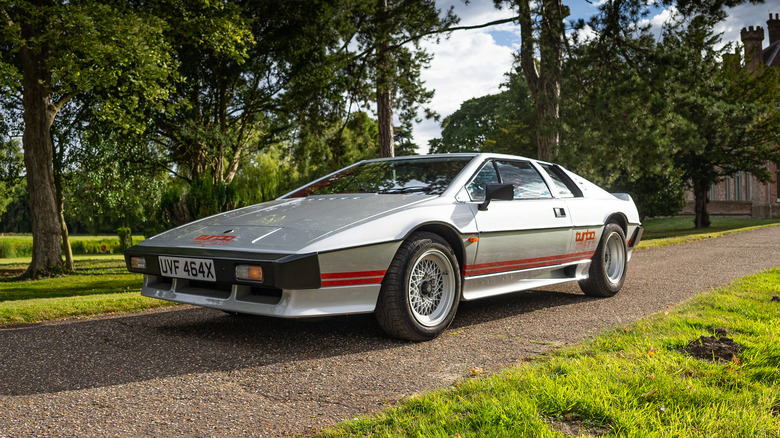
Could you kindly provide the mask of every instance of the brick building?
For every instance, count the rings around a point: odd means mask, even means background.
[[[729,176],[719,183],[712,186],[709,193],[708,213],[712,215],[736,215],[749,216],[757,218],[780,218],[780,173],[777,163],[768,162],[767,165],[775,180],[769,183],[762,183],[750,174],[746,172],[739,172]],[[753,69],[761,63],[767,66],[777,67],[780,75],[780,14],[770,14],[767,24],[770,45],[763,47],[764,29],[759,26],[741,29],[741,40],[744,46],[746,68]],[[686,205],[681,214],[693,214],[694,208],[693,193],[689,191],[686,195]]]

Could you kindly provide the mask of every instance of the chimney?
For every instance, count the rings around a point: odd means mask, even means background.
[[[742,42],[745,50],[745,63],[749,70],[753,70],[754,69],[763,62],[762,55],[762,42],[764,38],[764,31],[762,27],[758,26],[754,29],[751,25],[750,27],[742,29],[740,33]]]
[[[767,21],[767,25],[769,37],[769,43],[770,45],[774,43],[780,39],[780,14],[774,14],[774,19],[771,13],[769,15],[769,20]]]

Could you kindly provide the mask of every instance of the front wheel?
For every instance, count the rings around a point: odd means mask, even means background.
[[[627,255],[624,232],[620,226],[610,222],[605,227],[601,240],[592,260],[589,270],[589,278],[579,282],[580,289],[588,296],[610,297],[616,294],[622,287],[625,280],[627,261]]]
[[[443,332],[451,323],[456,312],[460,298],[460,277],[456,258],[449,244],[437,234],[425,232],[418,232],[402,243],[391,264],[384,278],[375,314],[380,325],[389,335],[397,338],[414,341],[421,341],[433,339]]]

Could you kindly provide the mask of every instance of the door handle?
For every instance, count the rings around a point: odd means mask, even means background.
[[[555,215],[556,218],[561,218],[566,217],[566,213],[564,208],[559,208],[555,207],[557,208],[553,208]]]

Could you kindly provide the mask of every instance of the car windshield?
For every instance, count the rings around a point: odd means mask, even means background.
[[[459,157],[416,158],[366,162],[340,171],[316,183],[291,193],[288,197],[305,197],[311,195],[321,195],[347,193],[403,194],[418,193],[433,195],[440,195],[449,185],[452,180],[466,165],[473,157],[461,156]]]

